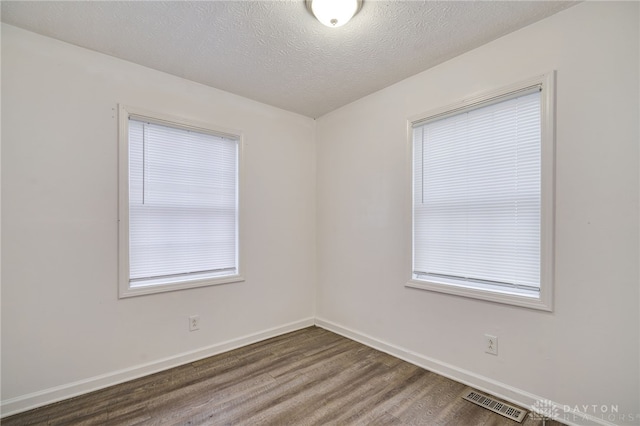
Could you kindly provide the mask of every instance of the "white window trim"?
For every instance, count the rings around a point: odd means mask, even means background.
[[[546,311],[553,311],[554,261],[554,246],[555,188],[555,70],[542,75],[444,107],[433,110],[410,118],[407,123],[408,162],[409,220],[409,240],[407,268],[409,278],[404,286],[425,290]],[[413,125],[433,117],[489,101],[494,98],[500,97],[534,86],[541,86],[541,195],[540,290],[539,297],[533,297],[513,294],[497,289],[484,289],[467,287],[433,279],[419,280],[413,278]]]
[[[119,105],[118,118],[119,123],[118,168],[118,282],[119,298],[123,298],[223,284],[244,281],[243,268],[242,208],[243,180],[243,139],[241,131],[226,129],[207,123],[191,121],[182,118],[124,105]],[[172,127],[181,127],[192,130],[197,130],[222,136],[231,137],[238,140],[238,271],[236,275],[182,282],[136,287],[131,287],[129,283],[129,154],[128,146],[129,136],[129,117],[147,120]]]

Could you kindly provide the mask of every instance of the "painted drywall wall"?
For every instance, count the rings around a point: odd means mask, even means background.
[[[300,326],[313,324],[315,286],[315,122],[309,119],[195,83],[2,24],[2,395],[4,412],[78,392],[160,367]],[[120,103],[241,131],[244,139],[244,175],[242,223],[245,282],[118,300],[117,295],[117,107]],[[201,315],[200,331],[188,332],[188,315]]]
[[[638,227],[639,3],[587,2],[571,8],[321,117],[317,122],[318,212],[318,275],[317,320],[332,328],[465,380],[522,401],[539,396],[569,407],[598,404],[580,410],[596,419],[622,424],[640,423]],[[403,287],[410,268],[410,165],[408,161],[407,120],[416,115],[553,70],[557,70],[556,242],[555,309],[550,313]],[[499,337],[499,356],[483,353],[485,332]],[[617,406],[618,413],[602,412],[602,407]]]

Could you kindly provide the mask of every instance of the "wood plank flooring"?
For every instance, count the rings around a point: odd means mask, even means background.
[[[323,329],[311,327],[139,379],[3,419],[2,425],[294,425],[484,425],[502,426],[519,424],[461,399],[461,395],[468,387]],[[543,424],[528,417],[522,423],[527,426]],[[547,421],[550,426],[559,423]]]

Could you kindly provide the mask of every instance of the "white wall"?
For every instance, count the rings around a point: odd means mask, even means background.
[[[2,24],[2,386],[3,414],[140,374],[313,323],[315,287],[315,122],[311,119]],[[242,131],[245,143],[244,228],[245,282],[117,300],[117,103],[134,106]],[[189,333],[187,318],[194,313],[201,316],[201,330]]]
[[[321,117],[317,122],[318,206],[318,280],[317,321],[325,326],[454,377],[525,403],[542,397],[563,405],[607,404],[619,406],[615,417],[604,416],[613,423],[640,423],[638,224],[639,97],[639,3],[587,2],[578,5]],[[557,73],[557,174],[555,310],[549,313],[403,287],[410,274],[410,202],[406,128],[408,118],[554,69]],[[499,335],[499,356],[483,353],[483,334]],[[601,408],[581,410],[601,420]]]

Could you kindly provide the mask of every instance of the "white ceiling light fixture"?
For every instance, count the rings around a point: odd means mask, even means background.
[[[340,27],[347,23],[351,18],[357,14],[362,7],[362,0],[305,0],[307,9],[323,24],[329,27]]]

